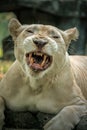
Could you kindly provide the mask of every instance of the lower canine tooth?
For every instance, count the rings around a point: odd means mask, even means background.
[[[41,64],[42,68],[46,60],[46,55],[44,55],[44,59],[42,63]]]
[[[33,58],[30,59],[30,64],[34,63],[33,62]]]
[[[29,58],[29,62],[31,59],[32,53],[31,55],[30,53]]]

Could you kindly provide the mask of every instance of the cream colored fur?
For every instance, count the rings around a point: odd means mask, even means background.
[[[87,109],[87,100],[86,102],[87,96],[87,57],[85,56],[69,56],[67,52],[67,49],[71,40],[76,40],[78,37],[78,32],[76,28],[74,28],[64,31],[60,30],[55,27],[47,25],[21,25],[16,19],[12,19],[9,24],[9,29],[14,41],[14,51],[16,59],[16,60],[6,74],[0,83],[0,130],[2,129],[4,117],[4,112],[5,106],[6,106],[12,110],[17,111],[27,111],[25,110],[34,111],[39,111],[47,113],[56,114],[56,116],[47,123],[44,127],[45,130],[70,130],[79,122],[81,117],[86,113]],[[38,73],[30,69],[30,67],[26,64],[25,55],[26,53],[34,51],[37,51],[37,48],[32,39],[37,36],[37,37],[46,38],[49,42],[43,47],[42,51],[52,56],[52,63],[50,67],[45,70]],[[55,35],[56,37],[53,36]]]

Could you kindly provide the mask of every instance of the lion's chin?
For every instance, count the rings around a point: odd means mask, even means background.
[[[39,73],[47,69],[51,66],[52,62],[52,56],[49,56],[48,54],[38,51],[34,52],[26,53],[25,57],[26,55],[26,62],[30,69],[36,73]]]

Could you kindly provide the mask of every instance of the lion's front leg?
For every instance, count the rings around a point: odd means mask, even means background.
[[[68,106],[64,108],[59,112],[61,113],[59,113],[53,118],[44,126],[44,130],[69,130],[73,129],[75,125],[79,122],[81,117],[82,117],[82,115],[86,113],[87,109],[87,106],[84,104],[80,104],[82,105],[76,105]]]
[[[0,130],[2,130],[2,128],[4,124],[4,110],[5,106],[4,105],[4,101],[2,97],[0,97]]]

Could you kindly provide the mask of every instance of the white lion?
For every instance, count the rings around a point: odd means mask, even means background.
[[[0,130],[2,129],[4,122],[4,110],[6,105],[10,110],[19,111],[39,111],[47,113],[56,114],[56,116],[49,121],[44,127],[44,130],[71,130],[79,122],[81,117],[86,113],[87,109],[87,100],[86,102],[87,96],[87,56],[68,56],[67,49],[71,40],[76,40],[78,37],[78,32],[76,28],[72,28],[65,31],[63,31],[55,27],[48,25],[32,24],[34,25],[21,25],[16,19],[12,19],[9,24],[9,29],[14,41],[14,51],[16,60],[6,74],[0,83]]]

